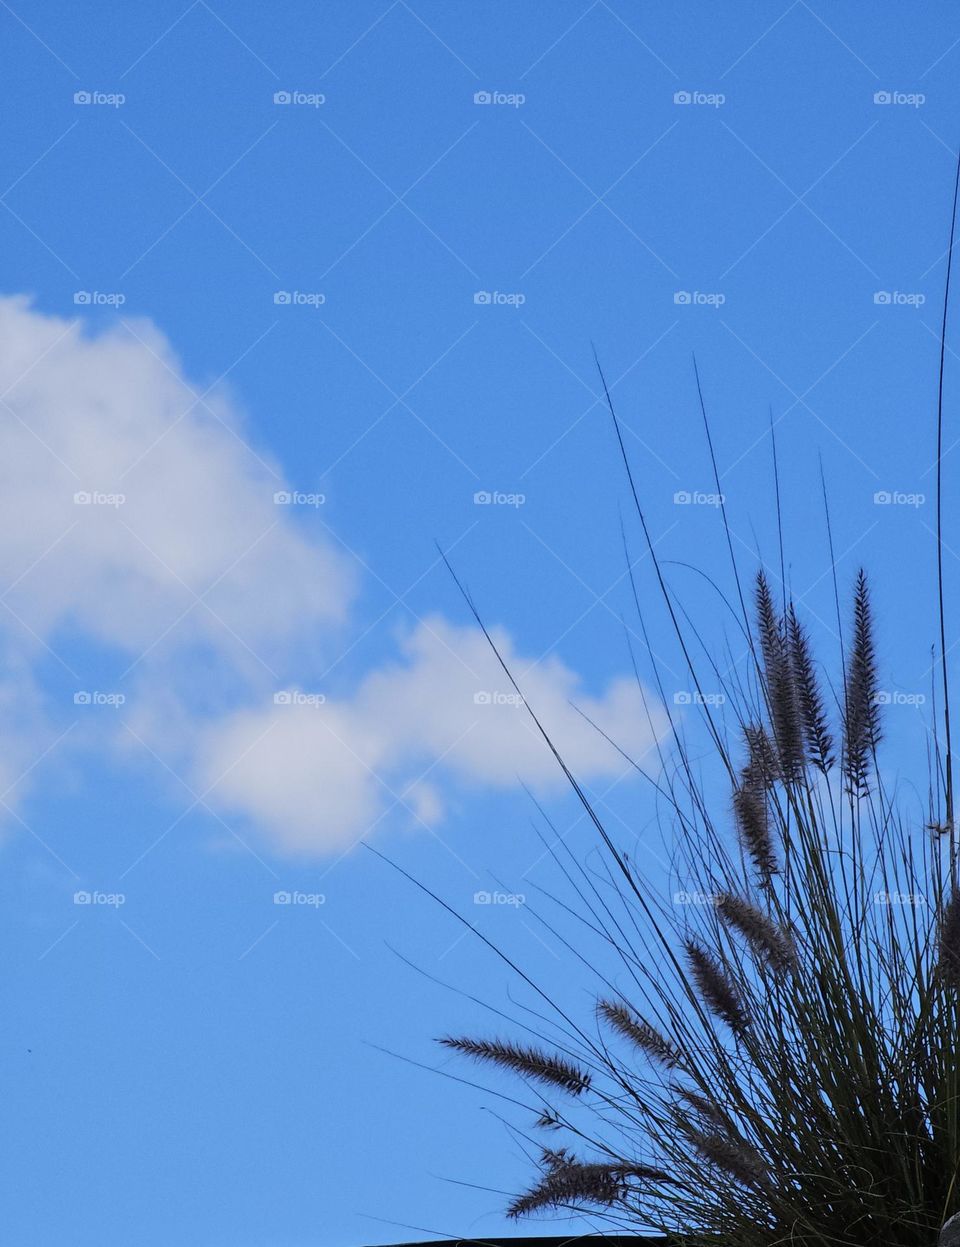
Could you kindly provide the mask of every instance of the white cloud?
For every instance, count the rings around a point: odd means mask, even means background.
[[[35,313],[22,298],[0,300],[0,495],[6,521],[0,528],[0,578],[14,586],[7,600],[28,627],[46,639],[66,625],[133,654],[153,644],[168,628],[174,645],[200,641],[220,647],[259,649],[307,628],[344,619],[353,588],[351,571],[328,543],[306,540],[272,498],[283,485],[244,443],[239,419],[222,392],[208,395],[186,383],[168,345],[151,325],[140,323],[88,337],[78,324]],[[122,504],[77,505],[76,494],[123,496]]]
[[[403,658],[369,673],[349,700],[312,704],[270,705],[237,714],[209,728],[203,748],[202,784],[217,804],[252,817],[271,832],[285,850],[301,853],[323,852],[353,843],[393,807],[429,824],[441,816],[436,783],[450,778],[490,788],[509,788],[521,780],[543,794],[563,789],[566,781],[483,636],[476,627],[456,627],[440,618],[429,618],[405,642]],[[569,766],[585,780],[612,782],[628,768],[623,758],[585,718],[585,714],[637,758],[653,745],[653,736],[634,679],[616,679],[599,699],[585,695],[577,675],[555,657],[536,664],[516,653],[508,637],[498,630],[494,638],[509,668],[520,675],[525,698],[544,724]],[[659,732],[666,727],[662,714],[655,721]]]
[[[90,748],[116,745],[123,722],[174,764],[211,806],[251,821],[281,852],[316,854],[339,850],[388,817],[429,824],[439,822],[451,784],[507,788],[522,779],[543,793],[562,785],[562,776],[478,629],[430,617],[406,637],[396,658],[377,664],[347,693],[318,705],[299,697],[274,705],[275,672],[306,678],[305,655],[342,650],[356,589],[354,572],[320,526],[273,501],[285,484],[253,449],[229,394],[190,385],[163,337],[143,322],[91,335],[74,323],[38,313],[22,298],[0,299],[0,572],[10,613],[0,614],[0,640],[7,649],[7,681],[0,689],[0,746],[10,737],[0,792],[26,768],[65,717],[52,714],[46,728],[23,708],[40,704],[33,684],[39,659],[91,645],[117,668],[135,668],[122,682],[128,700],[119,713],[87,719],[76,736]],[[571,698],[636,757],[650,745],[651,733],[634,680],[614,680],[600,698],[586,695],[576,674],[555,657],[537,663],[516,653],[507,634],[497,633],[498,645],[574,771],[589,781],[613,780],[625,769],[622,757],[568,705]],[[100,495],[98,502],[77,504],[76,494]]]

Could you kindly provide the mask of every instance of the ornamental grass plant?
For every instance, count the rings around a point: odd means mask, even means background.
[[[834,588],[842,649],[826,662],[814,651],[802,611],[762,570],[751,578],[738,568],[722,509],[732,572],[726,603],[749,658],[746,671],[699,659],[703,639],[668,585],[650,535],[609,392],[607,400],[640,527],[667,615],[685,660],[712,760],[724,776],[724,794],[703,779],[701,760],[654,664],[653,685],[669,724],[655,767],[636,766],[666,812],[674,847],[674,885],[707,903],[681,905],[652,892],[556,749],[534,706],[525,708],[564,772],[602,847],[603,870],[588,869],[558,836],[543,841],[574,902],[556,901],[567,922],[540,916],[572,964],[587,971],[595,986],[593,1010],[573,1011],[542,990],[502,949],[495,949],[532,991],[538,1006],[518,1013],[513,1032],[446,1036],[440,1042],[466,1059],[509,1072],[526,1086],[518,1137],[529,1140],[537,1171],[508,1205],[513,1218],[583,1211],[594,1228],[663,1234],[690,1247],[877,1247],[933,1247],[942,1224],[960,1208],[960,916],[942,547],[943,355],[950,288],[947,266],[937,427],[937,550],[940,643],[922,819],[881,764],[884,729],[870,582],[862,570],[851,585]],[[722,706],[700,693],[707,684],[723,689]],[[626,760],[630,742],[614,741]]]

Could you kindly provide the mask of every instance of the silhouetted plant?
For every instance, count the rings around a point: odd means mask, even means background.
[[[561,1022],[562,1051],[522,1047],[500,1040],[446,1039],[444,1043],[592,1107],[595,1120],[550,1097],[537,1103],[537,1126],[570,1134],[570,1146],[543,1149],[538,1180],[509,1205],[513,1217],[557,1209],[587,1210],[619,1227],[655,1229],[697,1243],[742,1247],[791,1243],[805,1247],[932,1244],[939,1226],[960,1204],[956,1182],[960,1157],[960,894],[951,894],[946,839],[904,821],[874,766],[880,728],[873,623],[867,579],[857,576],[837,735],[843,742],[843,767],[832,769],[832,735],[811,650],[792,602],[779,612],[764,574],[756,579],[756,692],[728,710],[742,723],[741,757],[727,756],[722,733],[710,735],[734,781],[732,815],[719,812],[695,779],[683,735],[673,729],[678,761],[654,782],[676,815],[685,886],[712,900],[677,917],[676,907],[650,901],[629,863],[605,833],[619,886],[599,897],[583,868],[554,849],[554,860],[588,904],[590,923],[618,956],[632,986],[598,998],[596,1033]]]
[[[616,986],[574,942],[564,941],[572,956],[597,973],[595,1024],[579,1022],[522,974],[552,1013],[528,1014],[523,1026],[538,1042],[525,1048],[501,1040],[449,1039],[442,1042],[522,1076],[539,1095],[531,1108],[535,1127],[570,1139],[540,1151],[538,1180],[510,1204],[510,1215],[580,1209],[618,1229],[656,1230],[691,1247],[933,1247],[941,1225],[960,1208],[960,885],[954,805],[942,542],[943,407],[947,317],[960,181],[957,161],[941,331],[937,429],[937,577],[944,750],[934,734],[926,828],[906,816],[876,767],[881,728],[873,612],[867,577],[858,573],[839,675],[836,720],[832,722],[805,626],[787,595],[779,607],[763,571],[756,578],[752,624],[738,573],[705,409],[705,428],[752,668],[748,681],[725,690],[727,718],[698,696],[711,747],[730,780],[733,805],[718,803],[668,705],[672,750],[660,744],[661,773],[647,776],[674,818],[678,883],[710,903],[679,907],[649,893],[527,702],[525,708],[561,767],[608,855],[603,888],[558,838],[546,849],[581,904],[582,928],[601,940],[622,972]],[[600,377],[650,561],[694,688],[701,692],[690,633],[662,573],[602,370]],[[510,681],[518,688],[470,598],[464,595]]]

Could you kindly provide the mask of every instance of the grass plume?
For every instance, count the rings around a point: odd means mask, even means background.
[[[445,1037],[439,1043],[480,1060],[497,1064],[514,1072],[561,1088],[576,1096],[587,1090],[590,1085],[590,1075],[584,1072],[571,1062],[559,1056],[534,1047],[527,1047],[499,1040],[477,1040],[467,1037]]]

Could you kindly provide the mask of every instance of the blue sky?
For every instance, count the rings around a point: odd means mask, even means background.
[[[933,620],[932,460],[939,316],[957,129],[960,14],[943,2],[916,11],[863,4],[436,3],[60,3],[2,4],[0,403],[3,893],[3,1223],[11,1242],[154,1247],[301,1247],[507,1231],[501,1193],[523,1185],[529,1165],[494,1096],[447,1081],[436,1035],[491,1025],[480,1006],[433,980],[507,1008],[517,985],[450,917],[361,847],[365,839],[430,886],[584,1010],[589,989],[532,915],[536,887],[552,885],[521,780],[532,787],[576,853],[590,854],[590,834],[495,669],[436,550],[444,546],[617,836],[655,881],[666,882],[668,828],[618,757],[568,708],[573,699],[638,755],[652,739],[631,680],[622,514],[668,697],[687,689],[634,527],[591,357],[594,343],[613,387],[655,541],[673,584],[718,652],[732,639],[716,597],[683,564],[727,575],[691,364],[698,357],[738,559],[778,567],[767,423],[777,424],[790,579],[828,666],[836,667],[836,627],[819,489],[818,455],[830,486],[840,584],[866,564],[875,582],[891,770],[923,779]],[[948,598],[957,603],[958,557],[954,423],[947,430]],[[517,902],[476,905],[478,891]],[[947,395],[960,383],[950,351]]]

